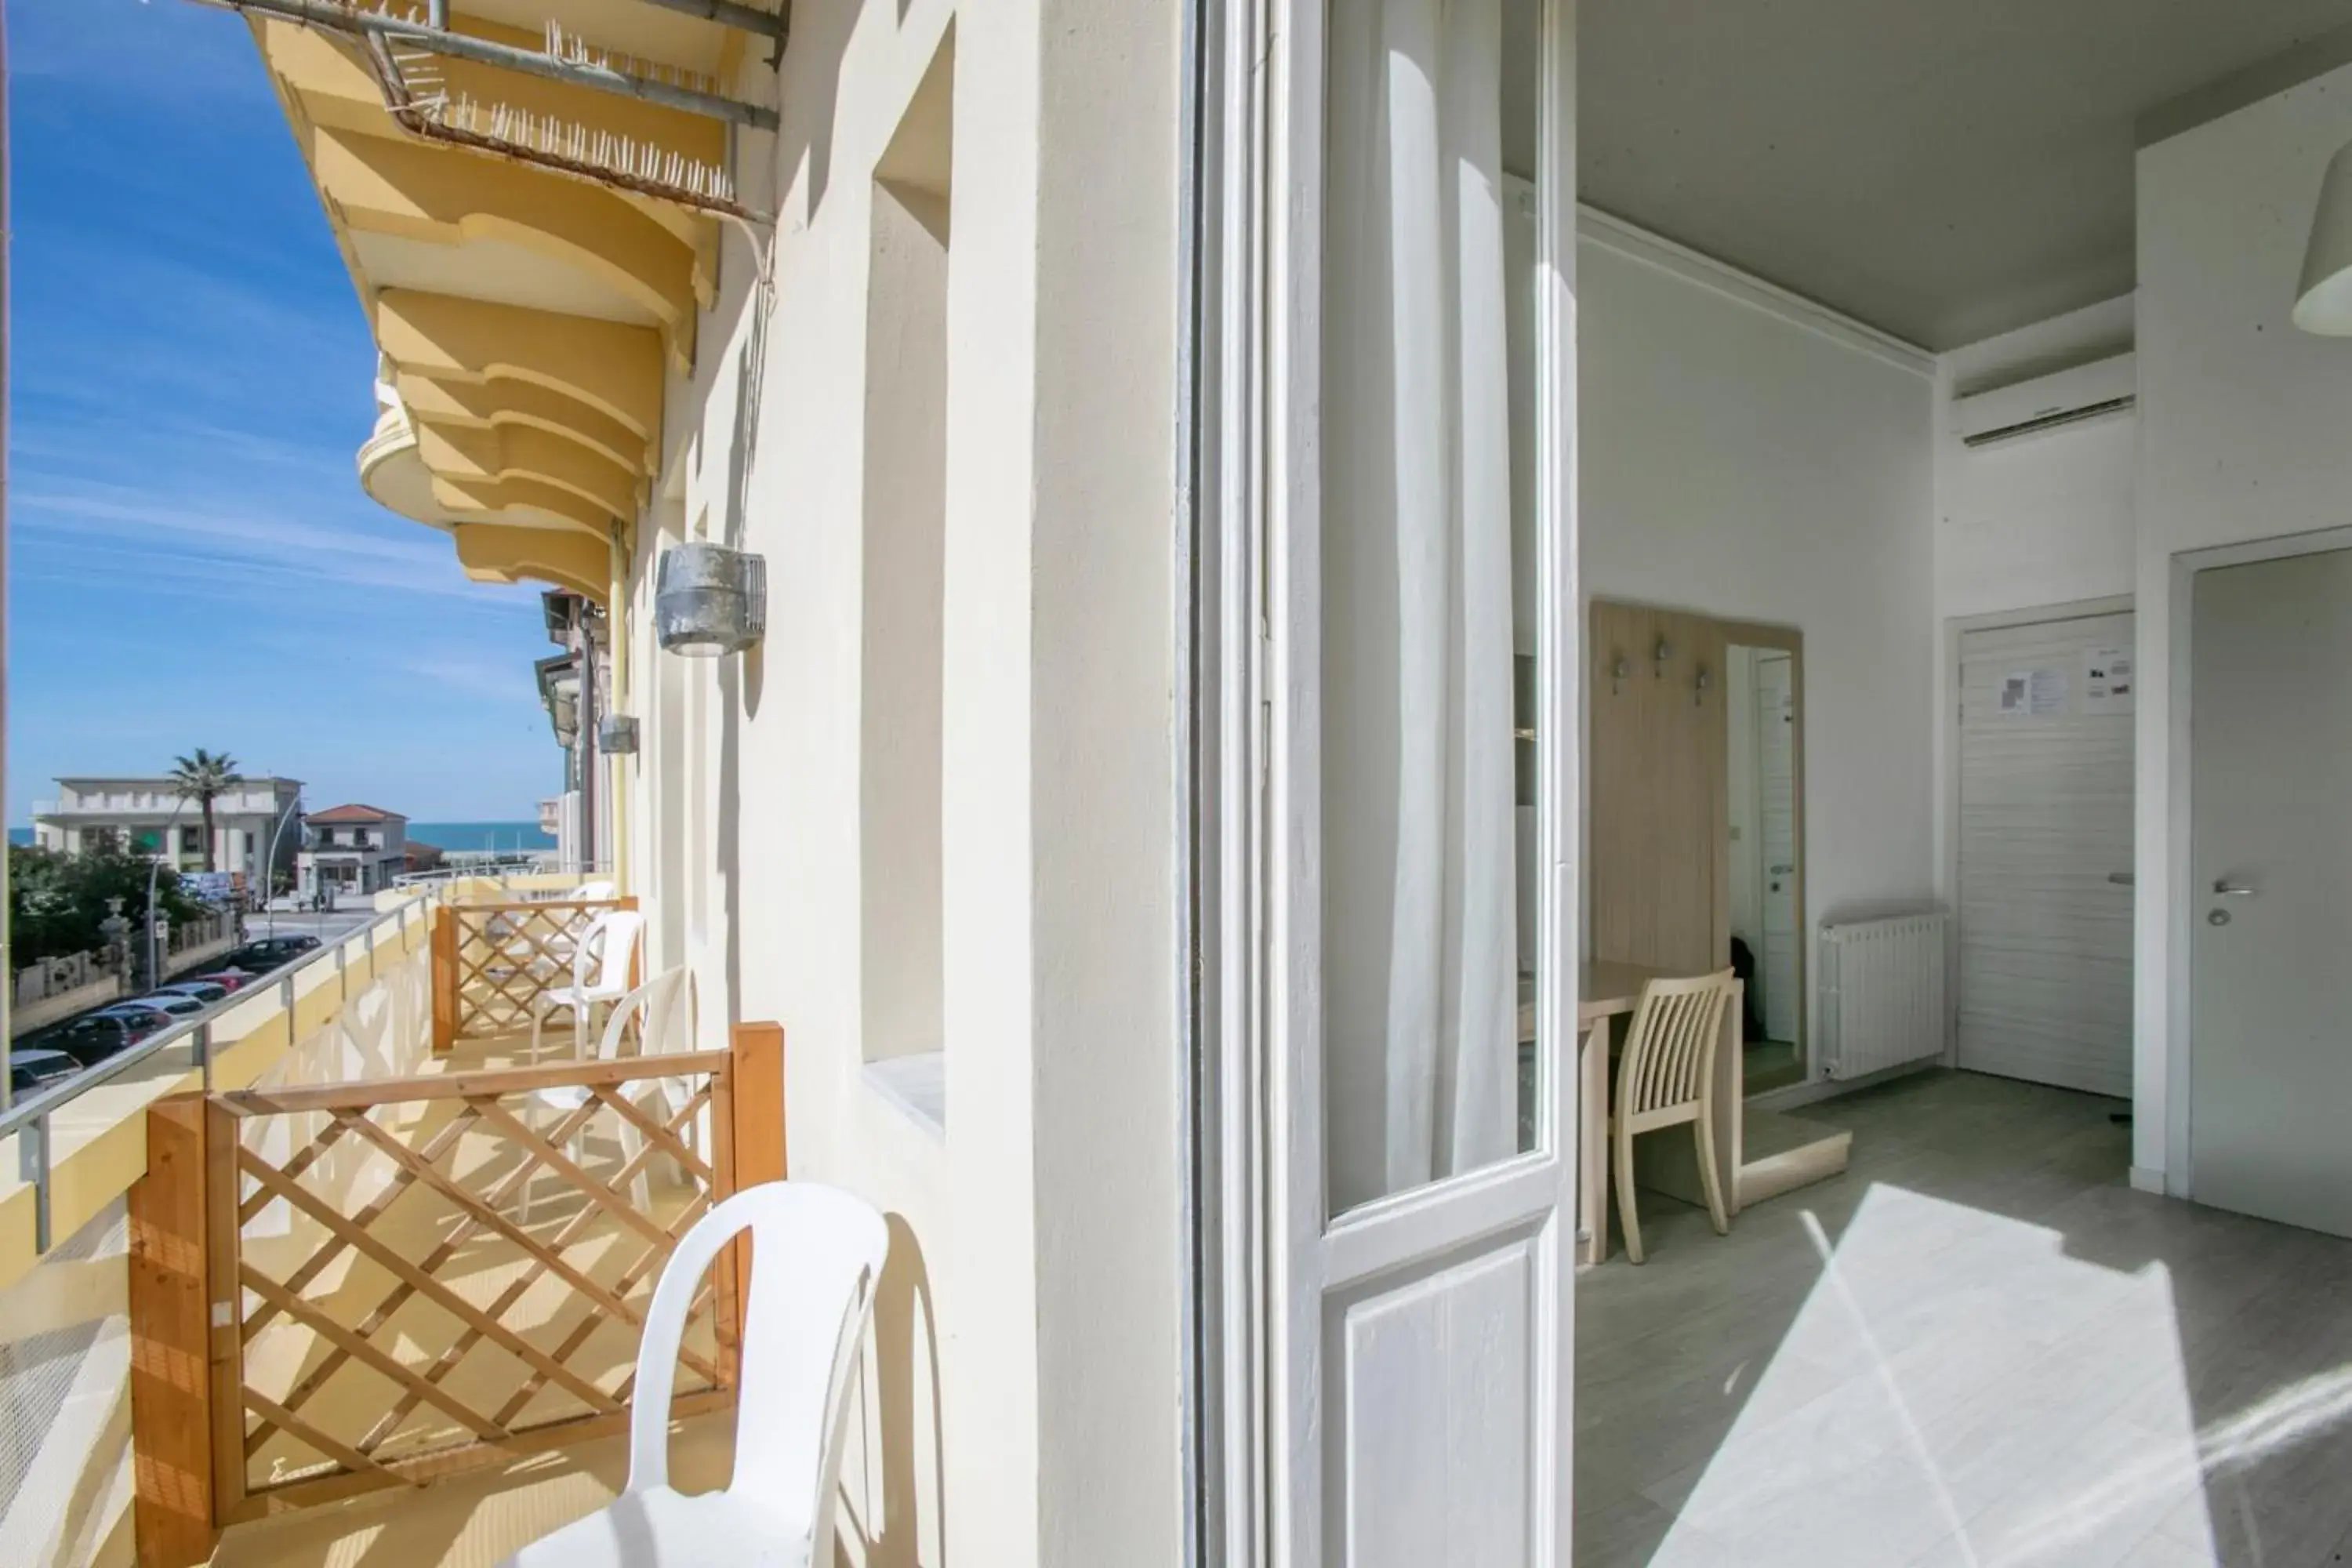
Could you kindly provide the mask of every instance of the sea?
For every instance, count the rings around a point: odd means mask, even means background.
[[[553,837],[542,831],[535,821],[477,821],[439,823],[412,822],[407,830],[409,837],[448,851],[482,851],[552,849],[557,847]],[[9,843],[27,846],[34,841],[33,830],[28,826],[8,828]]]
[[[412,822],[407,826],[408,837],[450,852],[555,849],[556,838],[541,830],[536,821],[482,821],[441,823]]]

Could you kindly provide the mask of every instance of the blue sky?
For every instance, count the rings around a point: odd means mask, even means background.
[[[535,589],[469,584],[446,537],[379,509],[357,487],[353,454],[372,430],[374,353],[355,293],[242,20],[183,0],[10,0],[8,6],[13,217],[6,821],[20,826],[58,773],[159,773],[194,746],[232,752],[247,769],[302,778],[311,809],[357,798],[427,820],[525,819],[558,784],[559,761],[529,668],[548,652]]]

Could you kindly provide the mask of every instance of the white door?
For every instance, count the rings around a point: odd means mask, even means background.
[[[1791,681],[1793,661],[1785,651],[1759,650],[1755,660],[1759,809],[1759,889],[1762,910],[1763,949],[1756,957],[1763,991],[1763,1023],[1771,1040],[1796,1041],[1801,1026],[1801,957],[1796,872],[1795,702]]]
[[[2122,613],[1967,631],[1960,637],[1958,1067],[2126,1099],[2132,1089],[2133,750],[2132,615]]]
[[[1574,1135],[1560,1052],[1573,1012],[1575,757],[1571,67],[1569,0],[1276,0],[1266,8],[1251,72],[1267,115],[1262,258],[1243,259],[1238,275],[1263,277],[1264,485],[1252,492],[1261,564],[1238,575],[1249,706],[1225,732],[1256,733],[1263,804],[1246,858],[1256,894],[1259,1057],[1266,1065],[1266,1556],[1284,1568],[1513,1568],[1569,1563]],[[1507,175],[1530,177],[1539,215],[1527,420],[1511,417],[1508,275]],[[1514,809],[1513,587],[1531,573],[1536,656],[1534,842]],[[1538,868],[1536,973],[1522,977],[1515,888],[1523,858]],[[1512,469],[1525,465],[1531,517],[1515,531]],[[1533,431],[1532,452],[1513,452],[1513,425]]]
[[[2347,833],[2347,800],[2352,800],[2352,552],[2338,552],[2200,572],[2194,580],[2191,642],[2192,814],[2192,987],[2190,1184],[2198,1202],[2352,1237],[2352,963],[2346,954],[2352,924],[2352,833]]]

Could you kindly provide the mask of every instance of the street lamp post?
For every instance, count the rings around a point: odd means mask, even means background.
[[[285,826],[300,804],[299,794],[281,812],[272,833],[261,872],[267,917],[266,923],[267,935],[274,936],[275,905],[274,873],[276,848]]]
[[[177,875],[176,852],[171,847],[171,834],[180,814],[186,807],[187,798],[182,795],[164,823],[158,854],[152,858],[145,909],[146,940],[149,961],[148,980],[150,988],[161,984],[163,957],[157,926],[156,900],[159,874],[164,855],[173,855]]]

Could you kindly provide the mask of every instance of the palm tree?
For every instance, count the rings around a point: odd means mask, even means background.
[[[203,818],[204,869],[208,873],[215,870],[214,802],[218,795],[243,783],[236,760],[226,752],[216,755],[198,747],[192,756],[176,757],[172,775],[178,795],[184,799],[194,799],[200,804]]]

